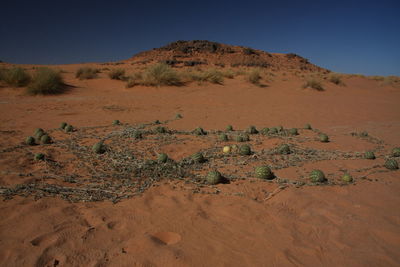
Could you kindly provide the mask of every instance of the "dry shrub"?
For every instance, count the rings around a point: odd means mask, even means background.
[[[65,91],[66,87],[60,73],[48,68],[38,68],[32,78],[31,82],[27,89],[27,92],[34,95],[41,94],[45,95],[50,94],[57,94],[61,93]]]

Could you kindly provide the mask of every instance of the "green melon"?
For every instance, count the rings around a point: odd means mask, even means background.
[[[168,159],[168,155],[164,153],[160,153],[158,156],[158,162],[165,163],[166,163]]]
[[[320,183],[326,181],[326,179],[324,173],[320,170],[313,170],[312,172],[311,170],[310,177],[309,175],[311,181],[315,183],[320,182]]]
[[[353,180],[352,176],[351,175],[346,173],[346,175],[345,173],[342,177],[342,181],[347,183],[351,183]]]
[[[305,123],[304,129],[311,130],[312,129],[311,125],[307,123],[306,125]]]
[[[274,177],[274,175],[270,168],[267,166],[259,166],[255,168],[255,175],[257,178],[264,179],[273,179]]]
[[[226,131],[233,131],[233,126],[232,125],[228,125],[226,128]]]
[[[250,146],[246,144],[242,145],[239,149],[239,154],[242,155],[250,155],[252,152]]]
[[[394,148],[393,148],[392,152],[392,156],[395,157],[400,157],[400,147],[396,147]]]
[[[289,130],[289,134],[292,135],[298,135],[299,134],[297,128],[292,128],[290,129]]]
[[[199,128],[197,128],[192,132],[196,135],[206,135],[207,134],[201,127],[197,127]]]
[[[235,136],[235,141],[238,142],[244,142],[244,140],[243,136],[239,135]]]
[[[387,169],[392,170],[394,170],[399,169],[398,162],[394,159],[390,159],[386,160],[386,161],[384,165]]]
[[[34,156],[34,160],[39,161],[40,160],[44,160],[45,159],[45,155],[41,153],[36,153]]]
[[[41,136],[40,141],[42,144],[49,144],[51,143],[51,139],[49,135],[45,134]]]
[[[329,137],[325,134],[321,133],[320,135],[319,133],[319,139],[320,141],[325,143],[328,142],[329,142]]]
[[[68,124],[64,129],[65,132],[68,133],[73,131],[74,129],[72,125]]]
[[[219,140],[222,141],[228,141],[228,136],[225,134],[220,134],[219,136]]]
[[[106,147],[102,141],[99,142],[93,145],[92,150],[94,153],[98,154],[102,154],[106,152]]]
[[[114,120],[112,124],[113,125],[120,125],[120,121],[118,120]]]
[[[370,151],[365,152],[365,156],[364,154],[365,159],[372,159],[370,160],[376,159],[374,152]]]
[[[67,125],[67,123],[66,122],[62,122],[61,124],[60,122],[60,129],[64,130]]]
[[[179,113],[178,113],[175,115],[175,119],[180,119],[184,117]]]
[[[249,127],[246,131],[247,133],[252,134],[257,134],[258,132],[258,131],[255,126],[249,126]]]
[[[26,144],[31,146],[35,145],[35,141],[34,137],[30,136],[26,138],[25,142]]]
[[[287,144],[283,144],[279,146],[278,149],[279,154],[290,154],[291,152],[290,148]]]
[[[155,129],[157,133],[166,133],[167,132],[166,128],[162,126],[157,126],[159,127],[155,127],[157,128]]]
[[[133,136],[134,139],[142,139],[142,133],[139,131],[134,131],[132,136]]]
[[[204,158],[202,153],[200,152],[196,152],[198,153],[193,154],[191,157],[194,162],[199,163],[203,163],[205,160],[205,158]]]
[[[215,170],[214,171],[210,171],[207,175],[207,179],[206,177],[208,183],[212,185],[214,185],[222,182],[222,177],[221,173]]]
[[[271,128],[270,127],[268,134],[277,134],[278,133],[278,129],[275,127]]]
[[[268,127],[265,127],[261,130],[261,134],[266,135],[268,135],[270,129]]]

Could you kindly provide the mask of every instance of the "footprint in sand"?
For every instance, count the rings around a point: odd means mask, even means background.
[[[172,245],[178,243],[181,239],[181,235],[177,234],[179,233],[171,232],[159,232],[152,235],[152,239],[165,245]]]

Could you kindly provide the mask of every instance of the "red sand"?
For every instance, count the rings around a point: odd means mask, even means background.
[[[275,184],[251,179],[218,185],[219,194],[193,194],[193,186],[182,182],[164,180],[141,195],[115,204],[109,202],[69,203],[59,198],[46,197],[38,200],[18,197],[0,202],[0,266],[398,266],[400,261],[400,171],[371,174],[366,180],[356,178],[361,174],[353,173],[357,183],[346,186],[317,186],[280,188]],[[0,88],[0,145],[2,149],[18,144],[37,127],[48,129],[57,128],[61,121],[71,122],[75,127],[109,125],[114,119],[133,124],[169,119],[179,112],[185,117],[167,124],[170,129],[192,130],[199,125],[206,129],[223,129],[229,124],[240,130],[250,125],[295,127],[302,128],[306,122],[327,133],[333,141],[327,144],[311,141],[300,145],[322,149],[348,151],[364,151],[375,147],[371,144],[348,134],[365,130],[372,136],[385,140],[385,152],[399,145],[400,135],[400,89],[381,85],[376,82],[358,77],[345,79],[346,87],[326,83],[324,92],[301,88],[302,81],[294,76],[280,76],[263,88],[248,84],[240,77],[225,81],[224,86],[207,84],[181,87],[136,87],[126,90],[122,81],[112,81],[102,73],[98,79],[81,81],[74,78],[74,72],[79,65],[58,66],[70,73],[63,74],[67,83],[76,86],[65,94],[56,96],[23,96],[20,89]],[[360,160],[337,160],[317,162],[275,171],[279,176],[294,177],[307,174],[312,168],[321,168],[327,173],[336,173],[342,168],[355,169],[383,163],[382,152],[376,161]],[[28,159],[18,158],[11,152],[0,159],[1,165],[0,187],[26,182],[26,178],[13,175],[12,171],[39,168],[43,165],[32,165]],[[188,156],[208,144],[194,139],[188,141],[186,146],[167,146],[162,149],[177,159]],[[273,147],[279,143],[279,139],[254,145],[259,149]],[[63,157],[58,150],[52,152]]]

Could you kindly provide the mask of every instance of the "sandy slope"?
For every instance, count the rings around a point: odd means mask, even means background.
[[[110,202],[69,203],[59,198],[48,197],[37,200],[19,197],[0,202],[0,261],[2,266],[398,266],[400,259],[400,171],[384,172],[354,171],[355,184],[346,186],[328,186],[280,187],[278,183],[261,181],[251,178],[217,186],[206,193],[196,193],[192,184],[174,180],[159,182],[142,195],[114,204]],[[263,88],[250,85],[239,78],[225,81],[225,85],[194,84],[188,87],[133,88],[125,90],[123,82],[109,80],[104,76],[95,80],[77,81],[72,72],[77,66],[60,66],[70,72],[65,75],[67,82],[77,87],[62,96],[33,97],[21,95],[17,89],[0,88],[0,124],[2,149],[18,144],[37,127],[48,129],[57,128],[61,121],[71,122],[75,127],[109,125],[114,118],[132,124],[171,119],[175,113],[184,114],[183,119],[170,122],[167,126],[172,129],[191,130],[199,125],[207,129],[224,129],[228,123],[241,130],[249,125],[266,126],[302,127],[307,122],[329,134],[333,142],[325,144],[313,141],[305,142],[304,146],[320,149],[363,152],[376,146],[365,140],[350,136],[349,132],[365,130],[372,136],[384,141],[383,150],[377,153],[378,159],[372,162],[362,159],[321,161],[275,171],[277,176],[296,179],[306,175],[312,168],[320,168],[337,180],[341,169],[357,170],[383,163],[383,159],[393,146],[399,146],[400,115],[400,89],[380,86],[375,82],[359,78],[346,79],[346,88],[328,84],[325,92],[300,89],[302,81],[294,77],[285,82],[280,76]],[[14,153],[2,153],[0,185],[5,186],[28,182],[29,178],[12,175],[16,171],[34,171],[44,167]],[[185,146],[162,148],[178,161],[201,148],[222,144],[209,141],[188,140]],[[256,150],[269,149],[282,142],[277,139],[250,142]],[[239,165],[238,170],[247,171],[248,167]],[[57,150],[56,155],[67,157]],[[369,179],[358,179],[365,174]],[[302,130],[300,136],[308,135]]]

